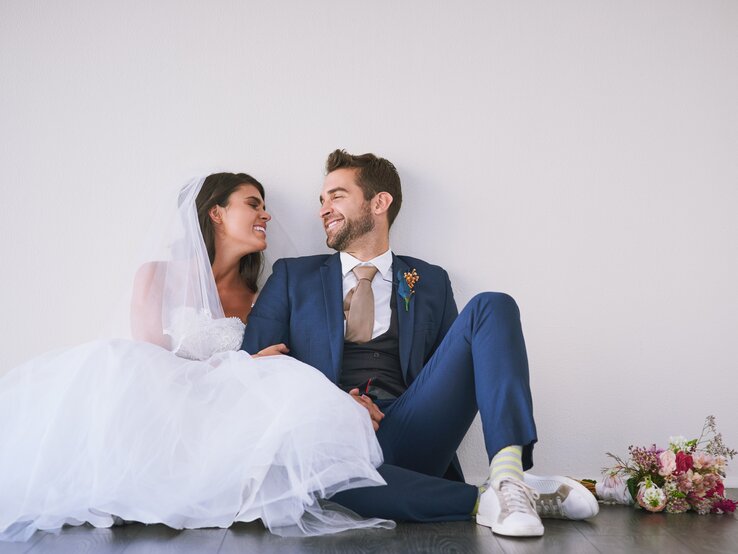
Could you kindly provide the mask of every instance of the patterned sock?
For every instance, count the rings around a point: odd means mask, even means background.
[[[511,445],[500,450],[493,458],[490,465],[490,479],[492,482],[504,478],[513,478],[523,481],[522,454],[522,446],[516,445]]]
[[[488,485],[489,484],[485,483],[478,487],[478,494],[477,499],[475,505],[471,514],[472,516],[476,516],[478,512],[479,506],[480,505],[481,495],[488,489]]]

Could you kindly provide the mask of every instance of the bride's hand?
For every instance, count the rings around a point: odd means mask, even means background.
[[[369,396],[362,395],[357,387],[349,391],[350,396],[360,404],[366,408],[369,414],[375,432],[378,431],[380,422],[384,418],[384,414],[376,405]]]
[[[281,344],[272,345],[260,351],[252,356],[253,358],[283,354],[287,354],[289,352],[289,348],[283,343],[279,343]]]

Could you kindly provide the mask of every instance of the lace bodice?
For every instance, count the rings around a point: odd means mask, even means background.
[[[208,314],[198,312],[192,308],[181,308],[173,315],[171,328],[165,331],[171,338],[173,351],[177,356],[194,360],[205,360],[217,353],[239,349],[242,343],[245,325],[238,317],[230,317],[214,319]]]

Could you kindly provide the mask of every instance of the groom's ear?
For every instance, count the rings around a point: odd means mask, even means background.
[[[391,194],[385,191],[381,191],[375,195],[371,202],[373,211],[377,215],[386,213],[393,201],[393,198]]]

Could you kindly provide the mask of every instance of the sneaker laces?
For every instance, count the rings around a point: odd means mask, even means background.
[[[565,518],[561,498],[558,494],[554,495],[547,495],[547,499],[542,496],[538,499],[536,506],[539,510],[539,512],[542,516],[551,517],[556,517]]]
[[[539,497],[539,493],[518,479],[503,478],[499,485],[499,489],[503,496],[510,511],[513,512],[536,513],[535,506],[535,502]]]

